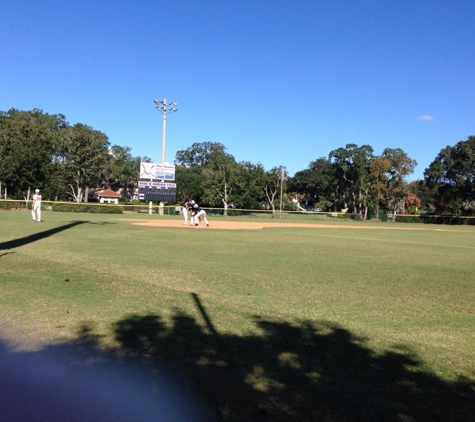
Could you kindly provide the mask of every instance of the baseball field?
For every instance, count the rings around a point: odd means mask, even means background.
[[[222,217],[209,216],[210,227],[184,227],[180,216],[110,215],[43,212],[43,223],[32,223],[27,211],[0,211],[0,347],[5,355],[34,357],[46,350],[75,351],[75,363],[132,360],[153,375],[165,370],[181,380],[190,394],[197,397],[207,420],[230,421],[427,421],[475,421],[475,227],[344,221],[306,215],[284,215],[278,220],[268,216]]]

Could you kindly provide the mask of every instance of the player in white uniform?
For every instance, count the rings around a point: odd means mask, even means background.
[[[31,214],[32,212],[32,220],[33,222],[38,221],[36,222],[41,222],[41,205],[42,197],[40,193],[39,189],[35,189],[35,193],[33,196],[33,204]]]
[[[195,226],[199,226],[199,222],[201,219],[202,216],[208,228],[209,227],[209,223],[206,216],[206,211],[202,209],[197,205],[199,204],[194,204],[193,207],[192,212],[192,216],[194,213],[195,222]]]
[[[188,217],[188,211],[191,210],[196,201],[192,200],[185,203],[182,208],[182,212],[184,219],[184,223],[185,227],[187,225]],[[193,214],[192,212],[191,217],[190,223],[193,227],[194,221],[194,219]]]

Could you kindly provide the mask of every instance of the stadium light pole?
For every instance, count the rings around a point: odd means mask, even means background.
[[[177,102],[169,102],[165,99],[159,101],[155,99],[154,101],[156,109],[162,113],[162,141],[161,160],[161,164],[164,165],[165,163],[165,154],[166,132],[166,121],[167,113],[177,112]],[[159,214],[163,216],[164,210],[164,203],[162,200],[159,205]],[[162,182],[165,182],[165,179],[162,179]],[[148,212],[151,214],[151,211]]]
[[[166,123],[167,113],[177,112],[177,102],[168,102],[164,99],[159,101],[154,99],[155,108],[162,113],[162,142],[161,159],[161,163],[165,165],[165,155],[166,133]]]

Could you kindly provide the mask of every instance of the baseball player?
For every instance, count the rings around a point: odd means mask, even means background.
[[[201,221],[201,217],[203,217],[207,227],[209,227],[209,223],[206,217],[206,211],[198,206],[198,204],[194,204],[192,210],[192,216],[194,213],[195,225],[195,226],[199,226],[199,221]]]
[[[31,214],[32,212],[32,220],[33,222],[38,221],[36,222],[41,222],[41,205],[42,197],[40,193],[39,189],[35,189],[35,193],[33,196],[33,204]]]
[[[184,224],[186,227],[188,220],[188,211],[192,209],[193,205],[195,205],[195,201],[193,200],[192,200],[185,203],[182,208],[182,212],[184,219]],[[191,226],[193,226],[194,220],[193,214],[192,212],[190,222]]]

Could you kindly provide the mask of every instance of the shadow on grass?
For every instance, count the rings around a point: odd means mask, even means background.
[[[0,254],[0,258],[7,255],[15,253],[13,252],[5,252],[7,253]]]
[[[29,244],[48,237],[60,232],[71,228],[81,224],[88,223],[88,221],[76,221],[65,225],[30,235],[22,238],[16,239],[9,241],[0,243],[0,250],[6,250],[11,249]]]
[[[355,337],[349,330],[335,324],[323,321],[318,323],[305,321],[293,324],[255,318],[255,324],[262,331],[260,335],[240,336],[218,332],[197,295],[192,295],[200,313],[199,319],[176,310],[171,321],[166,323],[159,314],[131,315],[114,323],[114,336],[117,346],[104,349],[92,326],[84,326],[75,341],[63,346],[50,346],[50,351],[61,350],[76,367],[95,367],[106,373],[110,382],[115,380],[107,371],[109,363],[124,368],[126,359],[143,364],[155,380],[169,376],[168,367],[188,383],[191,392],[199,390],[212,413],[205,413],[204,421],[213,420],[212,414],[218,415],[217,420],[228,421],[415,421],[475,421],[475,383],[465,378],[450,383],[423,371],[421,362],[413,352],[400,346],[377,355],[365,345],[365,340]],[[148,383],[139,382],[155,398],[153,402],[177,400],[176,389],[163,389]],[[171,419],[157,417],[156,420],[189,420],[184,417]],[[175,409],[187,408],[183,400]],[[135,391],[135,382],[126,388]],[[200,420],[197,411],[193,420]]]
[[[116,338],[128,354],[156,361],[164,360],[177,368],[199,387],[211,405],[224,421],[268,420],[273,421],[462,421],[475,420],[475,385],[473,381],[460,379],[456,382],[449,383],[421,370],[421,363],[414,354],[401,348],[376,355],[348,330],[328,322],[313,323],[305,321],[295,324],[271,321],[256,318],[255,322],[263,334],[259,336],[240,336],[218,333],[211,327],[209,317],[205,319],[206,327],[201,327],[193,317],[176,312],[171,326],[167,326],[158,315],[131,316],[118,322],[115,327]],[[199,305],[200,314],[205,310]]]

